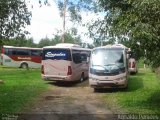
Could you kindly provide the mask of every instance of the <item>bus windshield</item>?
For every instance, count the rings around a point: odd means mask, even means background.
[[[44,49],[43,52],[43,58],[41,59],[45,60],[49,59],[54,60],[66,60],[70,61],[71,59],[70,50],[68,49]]]
[[[94,50],[92,53],[92,65],[91,65],[93,69],[106,70],[111,69],[109,70],[124,68],[125,66],[124,67],[124,62],[123,49],[96,49],[98,50]]]

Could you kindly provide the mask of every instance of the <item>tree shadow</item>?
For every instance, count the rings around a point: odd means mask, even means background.
[[[130,73],[130,76],[144,76],[145,74],[146,73],[139,72],[137,73]]]
[[[145,98],[135,98],[133,102],[133,99],[126,99],[124,103],[127,108],[133,108],[137,109],[136,113],[134,114],[149,114],[147,113],[152,114],[158,114],[159,116],[160,112],[160,101],[159,103],[160,99],[160,91],[153,91],[152,93],[147,95],[145,100]]]
[[[59,87],[77,87],[88,86],[88,84],[86,84],[88,80],[86,78],[85,80],[81,82],[79,81],[50,81],[45,84],[48,84],[53,85]]]
[[[144,103],[151,109],[155,110],[155,113],[160,114],[160,90],[158,91],[156,91],[152,93],[148,99],[144,102],[142,103]]]
[[[143,79],[142,78],[138,76],[133,76],[135,77],[130,77],[128,81],[128,88],[124,91],[128,92],[137,91],[135,90],[142,89],[144,87],[143,84]]]

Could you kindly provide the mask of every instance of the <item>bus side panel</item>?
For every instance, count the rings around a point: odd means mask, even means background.
[[[32,57],[18,56],[12,56],[8,57],[7,55],[2,54],[3,58],[3,62],[2,60],[3,65],[11,67],[20,67],[22,63],[27,63],[28,65],[28,67],[33,68],[40,68],[41,66],[41,57],[39,56]]]
[[[20,66],[18,61],[16,61],[12,59],[6,55],[2,54],[2,59],[3,57],[2,63],[4,66],[15,67],[19,67]]]
[[[81,63],[78,64],[72,63],[73,65],[72,64],[73,68],[73,71],[72,76],[74,80],[80,80],[81,76],[83,72],[83,64]]]

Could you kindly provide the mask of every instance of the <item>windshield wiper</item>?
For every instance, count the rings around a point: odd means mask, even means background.
[[[100,65],[91,65],[94,66],[98,66],[104,68],[106,71],[106,68],[104,66]]]
[[[109,63],[111,64],[107,64],[103,66],[110,66],[117,65],[115,66],[120,67],[115,63]]]
[[[120,66],[115,63],[110,63],[112,64],[107,64],[103,66],[116,66],[118,70],[120,70]],[[113,69],[112,68],[112,70],[113,70]]]

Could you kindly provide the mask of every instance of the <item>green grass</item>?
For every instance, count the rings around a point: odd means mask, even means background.
[[[137,61],[138,67],[139,68],[144,68],[144,60],[143,59],[139,59],[141,60]]]
[[[114,110],[116,112],[128,113],[143,114],[160,114],[160,81],[156,76],[154,73],[152,73],[150,69],[145,69],[141,68],[140,70],[139,68],[139,73],[135,75],[131,75],[129,79],[129,85],[127,90],[121,90],[113,91],[113,93],[106,93],[105,97],[104,97],[106,102],[110,108]]]
[[[35,96],[36,97],[42,92],[46,90],[47,90],[48,86],[41,78],[40,69],[32,69],[28,70],[16,68],[8,68],[0,67],[0,80],[4,80],[4,84],[0,84],[0,113],[16,113],[20,112],[23,107],[28,103],[31,101],[34,101]]]

